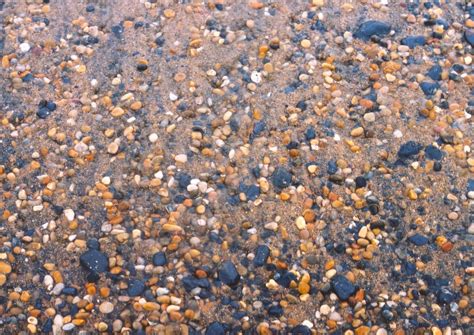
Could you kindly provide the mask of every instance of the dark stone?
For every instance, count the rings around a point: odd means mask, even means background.
[[[328,174],[333,175],[337,173],[338,169],[337,165],[335,160],[330,160],[327,165],[327,170]]]
[[[435,65],[431,67],[427,73],[427,77],[428,75],[432,80],[437,81],[441,80],[442,71],[442,67],[439,65]]]
[[[314,128],[315,127],[310,126],[306,129],[305,134],[305,138],[308,142],[309,141],[316,138],[316,132]]]
[[[429,243],[429,239],[426,237],[417,233],[418,234],[413,235],[408,238],[409,242],[417,246],[423,246]]]
[[[307,326],[303,325],[297,325],[299,326],[295,326],[291,331],[291,334],[294,335],[311,335],[312,333],[310,329]]]
[[[187,291],[190,291],[197,287],[208,289],[210,288],[210,283],[208,279],[206,278],[199,279],[192,276],[187,276],[182,279],[182,283],[184,287]]]
[[[145,71],[148,67],[146,64],[138,64],[137,66],[137,70],[141,72]]]
[[[128,284],[127,294],[132,297],[140,296],[145,290],[145,285],[142,281],[137,279],[132,279],[134,280],[130,280]]]
[[[406,37],[401,40],[401,44],[403,45],[410,46],[408,47],[412,49],[415,48],[417,46],[422,46],[426,44],[426,40],[425,37],[421,35],[416,35],[418,36],[410,36]]]
[[[290,172],[286,169],[282,167],[277,167],[273,173],[271,177],[272,184],[277,188],[281,189],[287,187],[291,184],[292,178],[292,176]]]
[[[167,260],[166,255],[164,252],[158,252],[153,255],[153,260],[152,258],[153,265],[158,266],[163,266],[167,264]]]
[[[446,288],[442,288],[438,290],[436,294],[438,303],[445,304],[449,304],[454,301],[456,300],[456,295]]]
[[[216,321],[216,322],[211,323],[207,328],[205,334],[206,335],[225,335],[226,333],[226,327],[222,324],[221,323]]]
[[[474,179],[468,179],[467,186],[467,191],[469,192],[474,191]]]
[[[88,4],[86,7],[86,12],[91,13],[89,12],[94,12],[95,8],[93,4]]]
[[[45,107],[43,107],[39,109],[36,114],[40,119],[45,119],[51,114],[50,110]]]
[[[430,96],[434,95],[439,88],[440,87],[438,83],[424,82],[423,82],[419,85],[426,96]]]
[[[424,150],[425,151],[425,155],[428,159],[433,160],[441,160],[443,156],[443,151],[432,145],[428,145]]]
[[[356,186],[356,188],[363,188],[367,186],[367,180],[362,176],[358,176],[358,178],[357,176],[355,180]]]
[[[258,267],[265,265],[269,256],[270,252],[270,250],[268,246],[264,245],[259,245],[256,250],[254,261],[254,265]]]
[[[92,238],[87,241],[87,247],[92,250],[98,250],[100,249],[100,245],[99,241],[95,238]]]
[[[332,278],[331,283],[331,287],[332,289],[339,298],[339,299],[344,300],[343,301],[348,299],[349,297],[355,293],[355,287],[345,276],[341,275],[336,275]]]
[[[409,141],[401,145],[397,155],[400,159],[409,158],[412,156],[418,155],[421,150],[423,146],[420,144],[414,141]]]
[[[219,279],[225,284],[229,286],[234,286],[238,284],[240,280],[240,276],[237,271],[235,266],[234,265],[231,261],[225,261],[222,265],[219,270]]]
[[[108,257],[103,253],[97,250],[89,250],[80,256],[80,264],[86,269],[92,272],[101,273],[106,272],[108,268]]]
[[[354,34],[356,38],[368,41],[373,35],[377,36],[382,37],[390,33],[391,28],[390,25],[384,22],[372,20],[370,20],[361,24]]]
[[[474,30],[471,30],[469,29],[464,32],[464,37],[467,42],[472,46],[474,46]]]

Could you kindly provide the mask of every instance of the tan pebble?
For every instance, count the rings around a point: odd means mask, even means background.
[[[118,151],[119,147],[117,143],[115,142],[113,142],[109,144],[107,149],[108,153],[112,154],[116,154]]]
[[[108,314],[112,312],[114,309],[114,305],[111,303],[106,301],[106,302],[101,303],[99,307],[100,312],[104,314]]]
[[[12,270],[12,269],[11,265],[7,263],[2,261],[1,263],[0,261],[0,274],[9,274]]]
[[[167,18],[174,18],[175,16],[175,11],[171,9],[165,9],[164,12],[164,16]]]
[[[125,114],[125,111],[120,107],[116,107],[112,109],[111,114],[114,117],[120,117]]]
[[[133,102],[130,106],[131,109],[135,111],[136,111],[142,108],[143,105],[142,104],[140,101],[137,101]]]
[[[448,218],[451,220],[457,220],[459,218],[459,214],[456,212],[451,212],[448,214]]]
[[[304,218],[305,217],[300,216],[298,217],[297,218],[295,222],[296,225],[299,230],[302,230],[306,228],[306,222]]]
[[[0,274],[0,287],[4,285],[6,282],[7,277],[6,276],[5,274]]]
[[[184,154],[179,154],[175,156],[175,161],[178,163],[186,163],[187,161],[187,156]]]
[[[364,131],[365,130],[361,127],[356,127],[358,128],[354,128],[351,132],[351,136],[354,137],[358,137],[362,135]]]
[[[311,46],[311,42],[307,39],[303,39],[301,42],[301,46],[304,48],[309,48]]]

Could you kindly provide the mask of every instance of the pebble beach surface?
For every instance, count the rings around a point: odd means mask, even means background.
[[[196,334],[215,335],[232,334],[449,335],[474,334],[474,253],[474,71],[474,5],[470,1],[332,0],[217,0],[206,1],[184,0],[0,0],[0,334]]]

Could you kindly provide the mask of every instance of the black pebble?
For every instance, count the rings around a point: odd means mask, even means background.
[[[282,167],[277,167],[273,173],[271,177],[272,184],[277,188],[281,189],[287,187],[291,184],[292,176],[290,172],[286,169]]]
[[[355,180],[356,186],[356,188],[362,188],[367,186],[367,180],[362,176],[358,176],[358,178],[357,176]]]
[[[108,257],[103,253],[97,250],[90,250],[80,255],[80,264],[86,269],[92,272],[101,273],[107,271],[108,265]]]
[[[422,46],[426,44],[426,40],[425,37],[421,35],[416,35],[418,36],[410,36],[406,37],[401,40],[401,44],[403,45],[410,46],[408,47],[412,49],[415,48],[417,46]]]
[[[332,278],[331,283],[331,287],[332,289],[339,298],[339,299],[344,300],[343,301],[348,299],[349,297],[355,293],[355,287],[345,276],[341,275],[336,275]]]
[[[137,66],[137,70],[141,72],[143,72],[143,71],[147,70],[148,66],[145,64],[138,64]]]
[[[268,258],[270,253],[270,250],[268,246],[264,245],[259,245],[256,250],[254,261],[254,265],[258,267],[260,267],[266,264]]]
[[[474,46],[474,30],[466,30],[464,34],[464,37],[467,42],[472,46]]]
[[[154,265],[157,266],[163,266],[167,264],[167,260],[166,255],[164,252],[158,252],[153,255],[153,259],[152,260]]]
[[[381,37],[386,35],[390,33],[391,28],[389,24],[380,21],[370,20],[362,23],[356,31],[354,35],[356,38],[368,41],[373,35]]]
[[[219,270],[219,279],[225,284],[229,286],[234,286],[238,284],[240,280],[240,276],[237,271],[234,265],[231,261],[225,261]]]
[[[216,322],[211,323],[207,328],[205,334],[206,335],[225,335],[226,333],[226,327],[219,322],[216,321]]]
[[[143,293],[145,289],[145,285],[142,281],[137,279],[134,279],[129,282],[127,291],[128,295],[133,297],[138,296],[139,296]]]
[[[423,92],[426,96],[431,96],[435,94],[436,92],[440,87],[438,83],[424,82],[423,81],[420,85],[421,88]]]
[[[421,150],[423,146],[420,144],[414,141],[408,141],[400,146],[400,148],[398,152],[398,157],[403,159],[404,158],[408,158],[412,156],[418,155]]]

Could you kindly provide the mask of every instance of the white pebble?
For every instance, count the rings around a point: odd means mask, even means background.
[[[251,79],[254,83],[259,84],[261,82],[262,78],[262,76],[260,72],[254,71],[251,74]]]
[[[75,217],[75,214],[73,210],[69,208],[64,210],[64,213],[68,221],[73,221]]]
[[[403,137],[403,133],[399,130],[398,129],[393,132],[393,136],[396,138],[400,138]]]
[[[21,52],[25,53],[29,51],[31,47],[30,47],[29,43],[25,42],[24,42],[20,44],[20,48]]]
[[[152,143],[155,143],[158,139],[158,135],[155,133],[151,133],[153,134],[150,134],[148,138],[150,139],[148,140]]]

